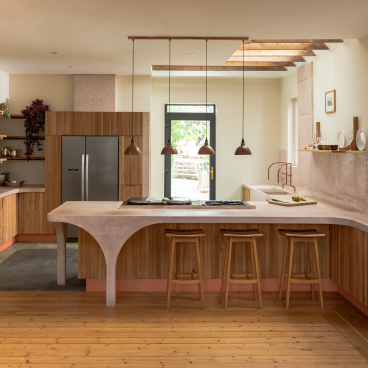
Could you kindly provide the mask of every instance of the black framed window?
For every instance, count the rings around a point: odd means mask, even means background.
[[[193,200],[212,200],[216,199],[216,155],[199,156],[197,153],[206,136],[206,115],[207,117],[208,134],[209,144],[216,150],[216,106],[211,104],[207,104],[207,115],[206,113],[206,104],[187,104],[183,105],[177,104],[165,104],[165,143],[170,136],[173,144],[178,150],[179,155],[165,155],[165,161],[164,184],[164,195],[169,198],[174,197],[188,197]]]

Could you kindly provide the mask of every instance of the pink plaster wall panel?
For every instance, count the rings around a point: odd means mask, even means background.
[[[311,169],[312,163],[312,154],[309,152],[304,151],[306,152],[299,152],[298,159],[298,175],[295,181],[294,182],[299,185],[303,185],[309,187],[313,186],[312,185],[312,174],[311,176],[312,167]]]
[[[301,82],[305,80],[313,77],[313,63],[311,62],[302,66],[297,69],[297,83]]]
[[[312,188],[315,189],[325,191],[330,191],[331,193],[335,193],[337,189],[337,165],[336,158],[333,154],[320,153],[309,153],[312,159],[311,162],[309,174],[310,174],[312,183]]]
[[[308,115],[312,115],[313,113],[312,96],[313,91],[312,90],[312,79],[310,78],[298,83],[297,84],[298,106],[298,113],[299,119],[301,116]]]
[[[74,75],[74,111],[95,112],[115,112],[116,108],[115,104],[116,88],[116,75]]]
[[[334,167],[336,171],[336,190],[337,194],[345,196],[366,202],[367,202],[367,177],[366,173],[367,167],[367,155],[359,154],[340,153],[332,154],[332,156],[335,156],[336,164]]]
[[[307,147],[309,143],[312,143],[313,131],[312,127],[313,121],[313,116],[311,115],[306,115],[302,116],[299,116],[298,121],[298,147],[299,149],[303,149]]]

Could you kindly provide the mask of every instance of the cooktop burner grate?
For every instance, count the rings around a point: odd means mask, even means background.
[[[242,201],[238,200],[230,201],[219,201],[214,200],[210,201],[207,201],[204,203],[208,206],[246,206],[246,204]]]

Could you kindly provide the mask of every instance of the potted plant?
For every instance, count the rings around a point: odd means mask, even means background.
[[[9,107],[8,100],[2,103],[0,103],[0,115],[4,115],[8,118],[10,119],[11,118],[10,116],[10,112]]]
[[[26,109],[22,110],[21,112],[26,119],[24,123],[25,128],[26,138],[25,144],[26,148],[25,153],[28,161],[34,150],[36,146],[38,151],[44,150],[41,147],[40,136],[40,132],[45,132],[45,112],[49,110],[49,105],[45,105],[41,99],[34,100],[30,106],[26,106]]]

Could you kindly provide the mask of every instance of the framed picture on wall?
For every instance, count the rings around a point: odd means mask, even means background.
[[[325,93],[325,114],[337,112],[336,111],[336,91],[334,90],[332,90]]]

